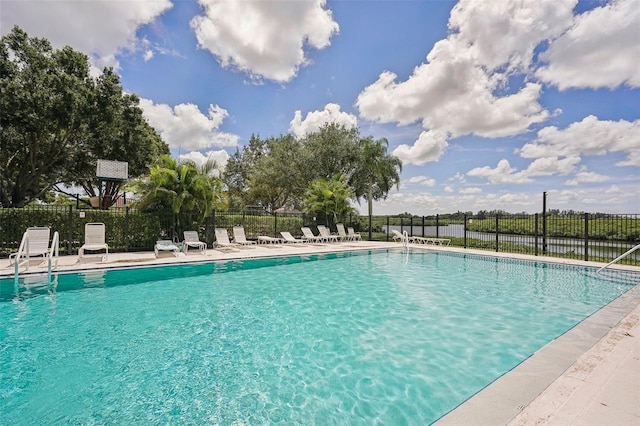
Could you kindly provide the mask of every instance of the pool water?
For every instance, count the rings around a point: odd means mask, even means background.
[[[454,254],[384,251],[134,269],[82,274],[61,274],[53,286],[23,282],[16,293],[12,279],[0,281],[0,424],[323,424],[430,424],[560,335],[632,287],[632,282],[599,280],[586,268]]]

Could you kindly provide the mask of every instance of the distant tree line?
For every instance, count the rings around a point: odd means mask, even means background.
[[[248,144],[242,150],[238,149],[227,162],[224,175],[224,182],[228,192],[229,208],[241,209],[251,206],[259,206],[270,212],[283,208],[291,210],[305,210],[309,187],[315,184],[317,193],[343,192],[344,196],[358,200],[383,200],[392,188],[400,183],[401,160],[387,153],[388,140],[370,137],[361,137],[357,128],[348,128],[334,124],[326,124],[316,132],[297,140],[290,134],[263,139],[253,134]],[[322,191],[317,188],[319,180],[333,187],[333,191],[327,188]],[[316,193],[316,201],[310,204],[318,205]]]

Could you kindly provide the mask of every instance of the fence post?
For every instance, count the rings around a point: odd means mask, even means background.
[[[588,213],[584,213],[584,260],[587,261],[589,260],[588,252],[589,240],[589,222]]]
[[[464,226],[463,225],[464,231],[464,247],[466,250],[467,246],[467,213],[463,214]]]
[[[176,214],[172,212],[171,221],[171,234],[169,235],[170,239],[174,242],[176,242],[174,238],[176,235],[176,231],[175,233],[176,227]]]
[[[495,219],[495,251],[498,252],[499,250],[499,216],[500,215],[496,214]]]
[[[390,227],[389,229],[390,223],[389,217],[387,214],[386,219],[386,240],[388,243],[389,239]]]
[[[538,228],[539,224],[539,215],[537,212],[535,215],[534,235],[535,252],[535,256],[538,256],[538,236],[539,232]]]
[[[277,233],[277,212],[274,211],[274,232],[273,236],[276,237]]]
[[[67,246],[67,250],[66,248],[67,255],[71,255],[71,243],[73,236],[73,206],[69,204],[68,212],[69,210],[68,219],[68,233]]]
[[[425,237],[425,216],[422,216],[422,229],[421,236],[424,237]]]
[[[436,238],[439,238],[439,214],[436,214]],[[466,221],[465,223],[465,228],[466,226]]]
[[[129,251],[129,208],[130,207],[126,206],[125,211],[125,218],[124,237],[123,235],[125,244],[124,251],[127,252]]]
[[[546,240],[547,232],[546,209],[546,201],[547,193],[543,191],[543,209],[542,216],[543,214],[542,221],[542,249],[543,255],[546,255],[547,249],[547,244]]]
[[[413,236],[413,216],[411,216],[410,219],[410,236]]]
[[[213,247],[213,234],[212,230],[215,229],[215,218],[216,210],[213,210],[211,214],[207,219],[206,221],[205,234],[206,232],[205,238],[207,245]]]

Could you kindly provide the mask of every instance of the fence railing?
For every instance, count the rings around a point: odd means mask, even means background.
[[[585,214],[553,216],[539,214],[525,215],[499,215],[488,217],[463,214],[454,216],[450,215],[441,215],[417,217],[406,217],[390,216],[376,219],[378,237],[387,240],[392,229],[402,232],[406,231],[412,236],[447,238],[451,239],[451,245],[455,246],[504,252],[551,256],[555,257],[608,262],[640,242],[640,215],[610,215],[585,213]],[[635,265],[640,265],[640,253],[636,253],[620,263]]]
[[[372,220],[372,240],[389,241],[391,230],[406,231],[411,236],[446,238],[451,239],[451,246],[506,252],[608,262],[640,242],[640,215],[636,214],[584,214],[562,215],[525,214],[487,216],[458,213],[438,215],[405,217],[401,216],[375,216]],[[24,231],[31,226],[47,226],[60,233],[60,254],[75,254],[84,241],[84,224],[91,222],[105,222],[107,242],[112,252],[140,251],[152,250],[157,239],[182,239],[182,231],[196,229],[210,248],[215,239],[215,228],[225,228],[230,231],[233,226],[244,226],[247,238],[254,239],[260,235],[279,236],[280,231],[287,231],[300,236],[302,226],[315,226],[316,218],[297,213],[272,215],[261,211],[217,211],[194,226],[178,225],[176,216],[170,212],[145,212],[129,207],[105,210],[79,209],[74,206],[42,206],[38,205],[17,209],[0,209],[0,258],[17,251]],[[344,223],[357,229],[364,238],[368,238],[368,216],[350,216]],[[623,264],[640,265],[640,250],[620,261]]]
[[[177,217],[171,212],[163,211],[145,212],[128,207],[105,210],[87,209],[79,209],[74,206],[44,206],[39,205],[13,209],[0,209],[0,257],[6,257],[17,251],[23,234],[29,226],[47,226],[60,233],[60,252],[65,255],[76,254],[84,242],[84,227],[86,223],[98,222],[105,223],[107,241],[111,252],[144,251],[152,251],[156,241],[162,239],[182,239],[184,230],[197,230],[201,239],[211,247],[215,237],[215,227],[231,230],[233,226],[244,226],[247,238],[256,238],[260,235],[274,236],[279,235],[280,231],[288,231],[296,235],[300,235],[300,228],[309,224],[303,214],[271,214],[256,211],[234,212],[229,211],[221,212],[215,211],[199,223],[190,225],[178,225]]]

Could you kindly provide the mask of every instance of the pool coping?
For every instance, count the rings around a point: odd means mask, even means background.
[[[571,406],[571,402],[581,397],[579,392],[594,392],[586,375],[582,374],[578,384],[573,384],[573,391],[563,393],[552,387],[559,382],[568,381],[567,377],[575,379],[576,371],[595,370],[602,364],[607,364],[606,352],[615,351],[617,341],[611,338],[611,333],[635,339],[638,348],[640,340],[640,285],[637,285],[539,350],[510,371],[500,377],[436,421],[436,425],[501,425],[550,424],[552,419],[562,419],[559,424],[573,424],[558,416],[559,407]],[[112,261],[105,263],[78,262],[77,256],[63,256],[57,273],[65,273],[171,265],[208,263],[213,262],[367,250],[398,249],[402,247],[397,243],[364,241],[305,245],[284,244],[277,247],[257,246],[258,251],[242,250],[235,252],[208,250],[205,255],[195,255],[157,258],[151,253],[143,252],[110,254]],[[450,247],[409,244],[410,249],[467,254],[587,267],[601,267],[605,263],[537,256]],[[0,279],[13,277],[13,268],[8,266],[8,259],[0,259]],[[624,418],[640,419],[640,410],[633,404],[622,409]],[[577,419],[575,411],[605,410],[606,406],[598,406],[593,401],[583,407],[574,408],[572,416]],[[640,272],[640,267],[617,265],[613,269]],[[639,331],[635,335],[619,329],[624,325],[628,330],[637,325]],[[40,266],[29,273],[40,275],[47,272]],[[609,337],[610,344],[605,348],[597,347]],[[622,390],[633,391],[628,384]],[[580,359],[587,365],[580,365]],[[614,366],[613,371],[622,367]]]
[[[439,426],[467,424],[483,425],[534,424],[549,424],[552,413],[545,407],[546,415],[538,415],[528,410],[531,404],[547,390],[555,381],[579,371],[587,374],[595,365],[587,367],[578,365],[581,357],[590,359],[589,364],[598,359],[603,360],[605,354],[602,350],[594,347],[622,322],[634,314],[634,310],[640,311],[640,286],[636,285],[622,295],[540,349],[513,369],[500,377],[434,423]],[[556,406],[562,406],[572,395],[565,395],[557,394],[553,402]],[[634,322],[638,322],[636,313]],[[575,424],[562,422],[559,424]]]

